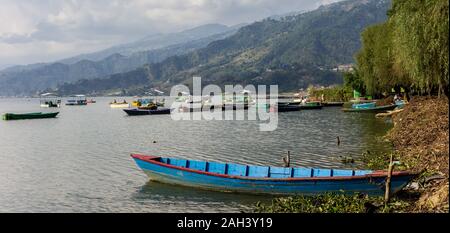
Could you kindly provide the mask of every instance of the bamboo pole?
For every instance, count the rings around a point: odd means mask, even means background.
[[[385,197],[385,205],[389,202],[390,198],[390,187],[392,174],[394,166],[393,159],[393,154],[391,154],[390,158],[390,162],[388,168],[388,172],[386,180]]]

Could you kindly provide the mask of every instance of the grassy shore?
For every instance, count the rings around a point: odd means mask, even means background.
[[[448,124],[449,118],[448,99],[432,97],[414,97],[402,112],[397,113],[391,117],[395,125],[384,138],[392,142],[395,149],[392,153],[395,159],[401,163],[394,169],[399,170],[410,170],[419,172],[420,176],[405,189],[395,195],[386,206],[383,202],[383,197],[371,197],[361,194],[350,195],[338,194],[327,194],[315,196],[297,196],[276,198],[269,204],[257,203],[253,211],[257,212],[284,213],[288,212],[307,213],[353,213],[376,212],[386,213],[395,212],[449,212],[449,132]],[[389,162],[390,154],[382,154],[365,153],[362,158],[368,169],[386,169]]]

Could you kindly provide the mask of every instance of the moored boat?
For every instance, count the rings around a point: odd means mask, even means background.
[[[222,105],[222,109],[223,111],[232,110],[247,110],[249,108],[249,104],[243,103],[226,103]]]
[[[85,95],[74,95],[69,97],[71,98],[67,100],[66,105],[69,106],[80,106],[87,105],[87,100]]]
[[[60,113],[58,112],[46,113],[38,112],[35,112],[31,113],[23,113],[19,114],[13,113],[4,113],[2,119],[5,120],[14,120],[33,119],[54,118]]]
[[[367,102],[369,103],[364,103],[352,104],[352,108],[357,109],[367,109],[376,107],[376,102]]]
[[[115,100],[112,102],[110,102],[110,107],[113,108],[129,108],[130,104],[124,100],[122,102],[118,102]]]
[[[380,195],[384,194],[385,181],[388,173],[384,171],[358,170],[326,169],[293,167],[282,167],[262,166],[190,160],[131,154],[132,157],[140,168],[148,175],[151,180],[167,183],[220,191],[255,193],[282,194],[297,194],[310,195],[323,193],[327,192],[364,193],[371,195]],[[402,189],[416,174],[408,172],[400,172],[393,172],[391,178],[391,193],[394,193]]]
[[[61,104],[61,98],[56,95],[52,93],[45,93],[40,96],[40,107],[45,108],[59,108]]]
[[[131,116],[146,115],[157,115],[170,114],[171,112],[172,111],[168,108],[157,107],[159,108],[151,110],[143,109],[123,109],[127,114]]]
[[[322,105],[320,102],[317,102],[313,101],[315,102],[310,102],[302,103],[300,104],[300,108],[303,110],[318,109],[322,109],[323,106]]]
[[[322,105],[324,107],[342,107],[344,104],[344,102],[323,102]]]
[[[296,102],[292,103],[293,102],[289,103],[277,103],[274,108],[272,108],[268,111],[274,111],[283,112],[300,111],[301,109],[300,104]]]
[[[347,112],[362,112],[373,113],[386,112],[386,111],[395,109],[398,106],[394,104],[393,105],[381,106],[370,107],[358,108],[342,108],[342,111]]]
[[[147,98],[139,98],[137,99],[132,101],[131,106],[136,107],[144,107],[150,105],[155,105],[159,107],[163,107],[165,104],[165,99],[161,99]]]

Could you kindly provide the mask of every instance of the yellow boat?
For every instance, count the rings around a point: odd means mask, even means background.
[[[164,99],[160,99],[148,98],[140,98],[136,100],[134,100],[131,104],[132,106],[137,107],[145,107],[150,105],[151,104],[156,104],[158,106],[163,107],[164,105]]]
[[[142,105],[141,104],[139,101],[135,100],[136,101],[133,101],[131,105],[134,107],[138,107]]]

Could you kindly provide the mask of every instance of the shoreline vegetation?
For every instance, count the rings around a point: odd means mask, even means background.
[[[418,177],[403,190],[393,195],[390,200],[385,206],[383,197],[372,197],[361,194],[347,195],[343,193],[312,196],[297,196],[274,198],[271,203],[257,203],[254,207],[254,212],[275,213],[295,212],[302,213],[369,213],[373,212],[382,213],[425,212],[449,212],[449,156],[448,99],[433,97],[413,97],[409,104],[405,106],[403,111],[393,114],[392,119],[395,126],[383,137],[394,145],[392,153],[395,161],[400,162],[394,170],[411,170],[419,173]],[[367,152],[361,156],[368,169],[377,170],[387,170],[391,154],[378,154]]]
[[[404,89],[404,96],[409,103],[401,110],[388,115],[394,123],[393,128],[383,137],[393,144],[394,150],[389,154],[375,154],[368,152],[361,155],[368,169],[388,169],[391,156],[399,163],[394,170],[404,169],[418,172],[418,177],[401,191],[392,196],[389,202],[384,205],[382,197],[370,197],[360,194],[351,195],[337,194],[329,194],[305,197],[299,196],[275,198],[270,204],[257,203],[253,212],[357,213],[366,212],[406,212],[421,213],[426,212],[449,213],[449,108],[448,98],[449,94],[448,59],[449,2],[440,0],[393,0],[391,9],[387,12],[388,18],[386,22],[368,27],[362,34],[362,49],[355,55],[356,65],[354,72],[344,74],[344,86],[324,91],[318,95],[327,94],[332,97],[340,97],[348,87],[364,95],[368,95],[385,102],[393,89],[397,95]]]

